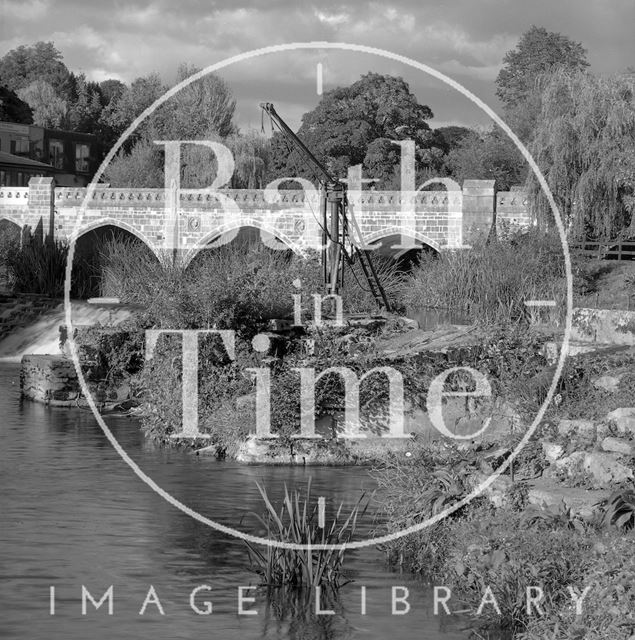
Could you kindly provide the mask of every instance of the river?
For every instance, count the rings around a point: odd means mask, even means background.
[[[381,553],[374,548],[360,549],[347,556],[347,573],[352,582],[343,587],[333,616],[318,616],[267,606],[267,599],[259,592],[244,608],[258,611],[256,615],[238,615],[238,587],[257,584],[243,542],[213,529],[180,512],[142,482],[122,460],[88,411],[50,408],[19,400],[19,365],[0,363],[0,515],[2,526],[0,536],[0,637],[19,640],[153,639],[221,638],[225,640],[389,638],[450,640],[461,637],[456,618],[432,615],[432,589],[409,577],[387,570]],[[294,468],[239,465],[147,445],[133,420],[119,415],[107,421],[121,445],[148,475],[182,502],[221,523],[261,535],[249,511],[263,511],[255,482],[263,483],[275,500],[280,500],[286,482],[291,487],[302,487],[311,475],[314,495],[325,495],[328,512],[341,501],[351,506],[363,492],[373,491],[373,481],[361,468]],[[391,588],[407,586],[410,611],[404,615],[391,615]],[[98,610],[90,603],[82,616],[82,585],[97,601],[113,585],[113,613],[108,616],[107,601]],[[195,606],[204,611],[204,601],[212,601],[211,615],[197,615],[190,606],[190,593],[204,584],[212,589],[195,595]],[[143,616],[139,612],[152,586],[160,605],[149,603]],[[361,613],[361,586],[366,587],[366,616]],[[51,612],[51,586],[55,591],[53,616]]]

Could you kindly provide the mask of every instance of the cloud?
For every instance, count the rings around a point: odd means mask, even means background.
[[[43,0],[0,0],[1,21],[8,26],[0,40],[0,55],[19,45],[53,39],[69,67],[99,81],[111,76],[128,82],[139,76],[158,70],[166,82],[172,82],[180,61],[203,67],[245,51],[274,44],[304,41],[354,42],[393,51],[427,64],[455,78],[490,104],[496,106],[494,82],[505,52],[513,48],[532,23],[562,33],[585,44],[592,69],[603,73],[620,70],[633,62],[635,52],[631,33],[635,9],[632,0],[588,0],[582,5],[576,0],[535,0],[530,4],[505,0],[453,0],[403,0],[396,2],[322,0],[318,3],[307,0],[184,0],[102,0],[99,4],[82,0]],[[324,64],[325,90],[352,82],[368,70],[404,76],[421,101],[430,105],[439,121],[484,124],[487,119],[462,97],[433,80],[400,65],[368,55],[312,51],[304,51],[252,59],[222,72],[237,93],[240,123],[259,121],[257,103],[265,98],[279,102],[296,126],[302,113],[316,104],[315,68],[318,61]]]

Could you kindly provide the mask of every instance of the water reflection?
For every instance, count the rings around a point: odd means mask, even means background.
[[[396,634],[401,638],[455,639],[462,636],[442,630],[447,621],[432,616],[429,588],[386,570],[381,554],[373,548],[352,552],[346,562],[347,577],[353,581],[342,588],[332,616],[316,617],[300,597],[266,597],[258,590],[257,616],[238,614],[238,586],[256,586],[259,579],[250,566],[244,543],[213,530],[175,509],[137,478],[112,447],[88,411],[56,409],[19,401],[19,366],[2,364],[0,368],[0,519],[0,566],[1,638],[37,640],[75,640],[215,638],[242,640],[269,638],[385,638]],[[354,504],[361,491],[372,491],[373,485],[364,469],[322,469],[244,466],[147,446],[133,420],[121,417],[108,419],[119,442],[152,478],[187,504],[224,523],[235,526],[245,512],[262,510],[255,480],[262,483],[279,500],[285,484],[303,484],[311,474],[315,495],[325,495],[329,504]],[[405,584],[411,588],[412,611],[406,616],[392,617],[390,606],[391,586]],[[190,606],[190,593],[202,584],[211,586],[212,614],[199,616]],[[113,585],[113,615],[88,603],[86,615],[82,615],[82,584],[98,600]],[[165,614],[149,603],[143,616],[138,614],[152,584]],[[360,613],[360,586],[367,586],[368,614]],[[55,615],[50,615],[50,586],[55,588]]]

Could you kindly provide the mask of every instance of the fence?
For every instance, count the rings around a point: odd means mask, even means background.
[[[635,260],[635,238],[628,240],[600,241],[587,241],[580,243],[573,243],[569,245],[571,252],[580,255],[584,255],[598,259],[621,260]]]

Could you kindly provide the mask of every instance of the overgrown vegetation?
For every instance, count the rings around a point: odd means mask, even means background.
[[[632,537],[622,538],[619,530],[629,532],[634,510],[632,491],[621,491],[612,496],[604,516],[588,522],[562,509],[543,510],[514,499],[520,486],[511,485],[504,506],[495,508],[481,497],[430,527],[391,542],[384,549],[391,563],[451,589],[453,602],[470,611],[473,629],[482,634],[508,632],[515,638],[630,638],[630,628],[634,625],[635,565],[629,560]],[[375,473],[380,483],[378,493],[387,532],[395,532],[421,522],[460,500],[467,492],[466,479],[478,464],[478,456],[440,449],[436,452],[420,451],[407,461],[400,460]],[[573,604],[570,587],[578,594],[587,586],[592,586],[579,619],[571,613]],[[540,587],[544,595],[539,611],[527,609],[527,587]],[[491,589],[496,605],[491,602],[479,609],[487,588]],[[613,635],[602,635],[602,629],[608,622]],[[580,633],[586,627],[593,630],[589,636]],[[601,570],[608,563],[608,573]]]
[[[546,441],[563,446],[564,456],[579,450],[590,450],[583,433],[560,435],[557,426],[559,418],[596,419],[619,406],[628,406],[633,397],[632,352],[618,350],[610,355],[588,354],[567,362],[556,400],[539,429],[514,462],[515,478],[507,470],[499,487],[457,510],[437,524],[387,544],[384,551],[393,564],[451,588],[455,609],[468,610],[475,636],[498,638],[503,629],[511,637],[526,640],[590,638],[630,639],[635,625],[635,567],[631,552],[635,519],[635,495],[632,481],[615,487],[607,500],[596,503],[592,516],[558,504],[546,509],[529,503],[526,479],[541,473],[542,443]],[[373,472],[379,483],[378,500],[385,522],[381,531],[395,532],[419,523],[460,501],[474,486],[473,479],[491,473],[490,461],[503,458],[481,446],[466,449],[444,446],[432,447],[419,445],[408,458],[397,456]],[[591,382],[600,375],[621,370],[619,387],[610,394]],[[539,611],[527,609],[527,587],[540,587],[544,595]],[[588,587],[580,616],[576,612],[570,589],[578,596]],[[496,607],[490,602],[478,611],[488,586],[496,600]],[[530,395],[538,393],[540,384],[529,379]],[[504,449],[516,442],[500,438],[496,444]],[[554,373],[547,368],[543,368],[538,377]],[[617,435],[609,424],[607,434]]]
[[[525,301],[535,299],[550,299],[563,300],[566,294],[564,261],[562,255],[562,250],[556,237],[536,231],[532,231],[504,241],[489,243],[482,241],[476,243],[473,249],[444,253],[436,257],[424,256],[418,268],[414,271],[406,291],[405,303],[409,308],[440,307],[464,312],[475,322],[492,324],[503,323],[517,323],[528,318],[528,312]]]
[[[15,293],[30,293],[53,297],[59,297],[63,296],[66,264],[68,252],[68,244],[63,241],[47,242],[35,234],[24,234],[21,243],[18,235],[8,240],[4,248],[5,252],[3,259],[4,266],[8,275],[8,280]]]

